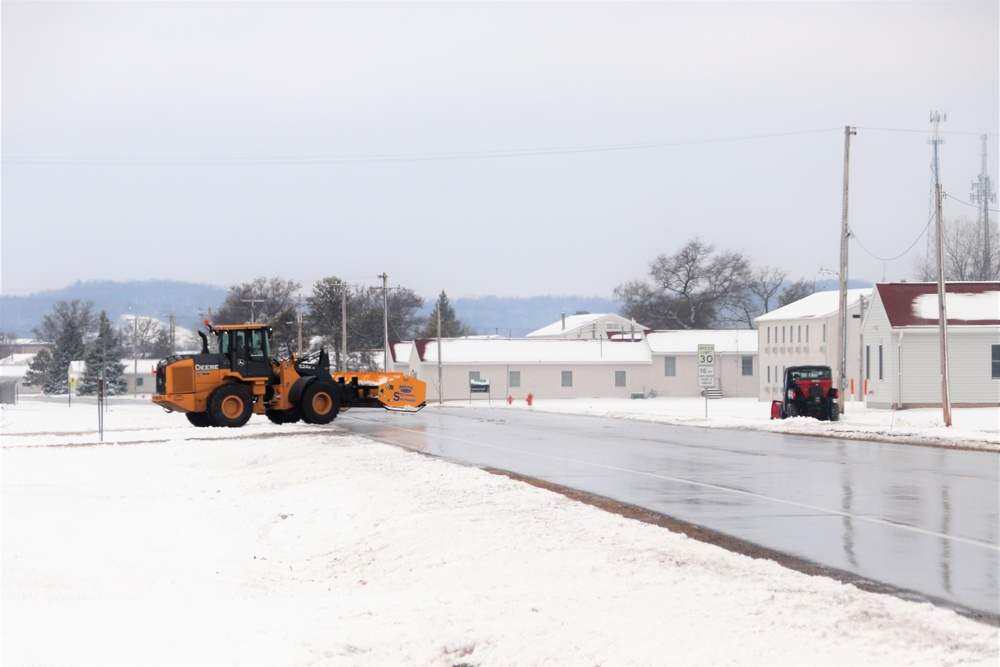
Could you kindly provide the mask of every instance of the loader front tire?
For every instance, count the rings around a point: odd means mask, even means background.
[[[340,393],[338,387],[327,382],[317,381],[310,384],[302,393],[300,407],[304,421],[311,424],[327,424],[334,420],[340,409]]]
[[[218,426],[235,428],[244,426],[251,416],[253,407],[251,394],[241,386],[233,384],[227,384],[219,387],[210,395],[208,402],[208,413],[214,425]]]
[[[207,412],[187,412],[186,417],[191,424],[197,427],[210,427],[214,426],[210,416]]]

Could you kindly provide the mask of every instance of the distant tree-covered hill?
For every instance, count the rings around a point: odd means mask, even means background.
[[[215,310],[224,302],[229,288],[210,285],[166,280],[120,282],[108,281],[77,282],[63,289],[40,292],[25,296],[0,295],[0,331],[13,333],[17,338],[32,338],[32,332],[59,301],[93,301],[95,313],[105,310],[112,322],[117,323],[122,315],[132,314],[159,319],[165,323],[174,315],[177,326],[193,329],[198,328],[210,308]],[[457,318],[470,325],[476,333],[519,337],[559,320],[562,314],[618,312],[620,306],[613,300],[599,297],[559,296],[512,297],[484,296],[451,299]],[[432,312],[437,295],[425,296],[424,316]]]
[[[95,314],[104,309],[112,323],[118,323],[120,315],[134,313],[141,316],[154,317],[166,323],[174,314],[176,325],[188,328],[195,328],[209,308],[217,308],[224,300],[228,290],[218,286],[166,280],[120,282],[108,281],[79,281],[63,289],[43,291],[25,296],[0,295],[0,330],[12,333],[17,337],[28,338],[33,337],[32,331],[58,301],[93,301]]]

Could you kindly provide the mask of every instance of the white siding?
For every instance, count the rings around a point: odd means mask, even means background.
[[[939,331],[937,326],[906,327],[892,330],[880,299],[876,296],[872,309],[865,320],[864,343],[871,351],[871,377],[866,405],[877,408],[899,408],[941,405],[942,395]],[[948,332],[949,382],[951,405],[1000,405],[1000,381],[991,377],[991,345],[1000,344],[1000,326],[950,326]],[[883,351],[883,378],[878,379],[878,349],[881,344]]]

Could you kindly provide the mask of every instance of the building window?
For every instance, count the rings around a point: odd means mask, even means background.
[[[626,371],[621,370],[617,370],[615,373],[615,387],[626,387]]]
[[[561,371],[561,387],[573,387],[573,371]]]
[[[802,329],[801,325],[798,325],[797,330],[797,335],[798,343],[801,344],[802,340]]]
[[[870,346],[865,346],[865,379],[870,379],[871,376],[870,371]]]
[[[1000,345],[991,345],[992,353],[992,373],[991,377],[994,379],[1000,379]]]
[[[521,387],[520,380],[521,380],[520,371],[509,371],[509,383],[508,381],[510,387]]]
[[[786,327],[782,325],[782,344],[786,344]]]
[[[670,377],[676,376],[676,357],[669,356],[664,358],[664,375]]]
[[[878,349],[878,379],[882,380],[884,376],[883,371],[883,346],[879,344]]]
[[[136,386],[139,387],[143,386],[145,378],[140,376],[136,378]]]
[[[480,372],[478,371],[470,371],[469,376],[470,384],[472,380],[477,380],[481,379],[480,376]]]
[[[808,345],[809,341],[809,325],[807,325],[806,328],[806,341],[805,341]]]
[[[768,327],[766,327],[767,333],[767,344],[769,345],[771,342],[771,329],[768,325]]]
[[[742,376],[753,376],[753,356],[742,356]]]
[[[827,337],[827,325],[823,323],[822,328],[822,342],[826,343]]]
[[[771,367],[767,365],[767,383],[770,384],[771,382]]]

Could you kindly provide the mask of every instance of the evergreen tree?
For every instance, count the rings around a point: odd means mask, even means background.
[[[75,360],[83,360],[85,351],[82,332],[77,321],[69,320],[65,324],[55,344],[52,366],[43,383],[43,392],[51,394],[66,394],[69,390],[69,380],[68,376],[71,362]]]
[[[438,334],[438,314],[440,313],[441,328],[440,333],[443,338],[451,338],[472,335],[472,328],[459,320],[449,301],[445,291],[441,291],[434,309],[417,337],[426,338],[436,338]]]
[[[124,352],[120,335],[112,326],[105,312],[101,311],[98,323],[98,334],[86,356],[86,368],[79,387],[79,394],[84,395],[94,395],[98,393],[99,383],[102,372],[105,382],[105,395],[125,394],[127,387],[127,382],[124,376],[124,367],[122,363]]]
[[[52,371],[54,364],[54,359],[50,350],[42,348],[34,357],[30,363],[25,378],[25,384],[44,388],[46,381]]]

